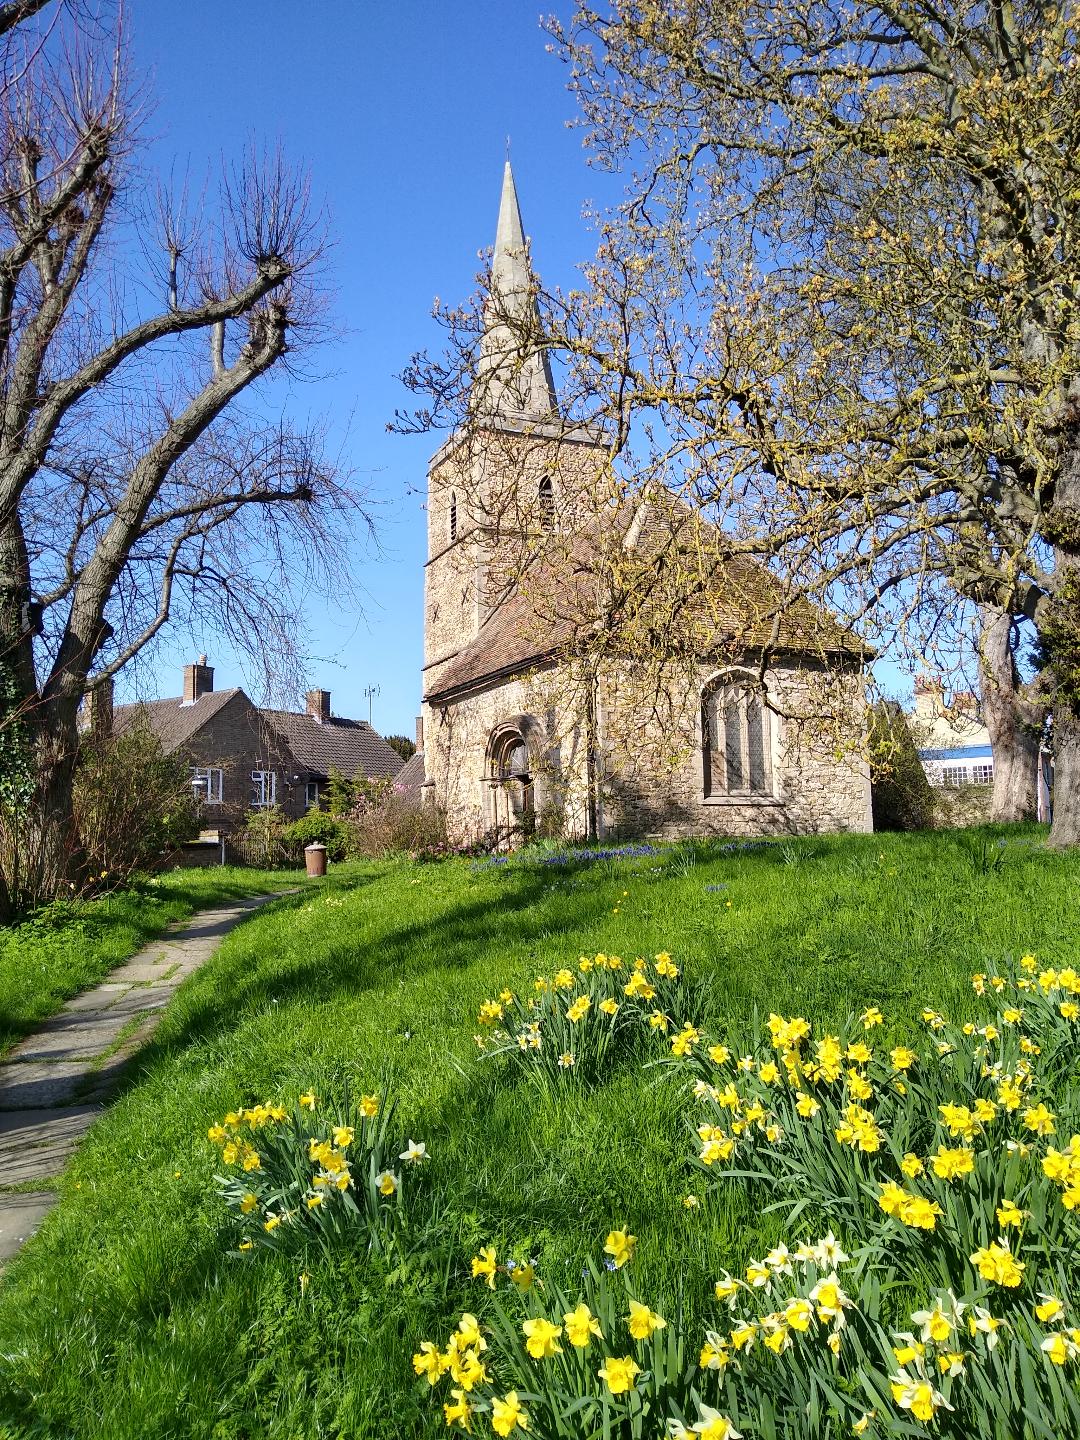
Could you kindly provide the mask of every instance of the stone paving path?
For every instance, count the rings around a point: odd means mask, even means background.
[[[23,1040],[0,1065],[0,1186],[33,1185],[60,1175],[69,1157],[115,1089],[129,1060],[144,1045],[158,1025],[163,1009],[181,982],[208,960],[227,932],[254,910],[285,891],[207,909],[159,938],[110,973],[108,981],[74,998],[37,1032]],[[0,1191],[0,1263],[10,1258],[38,1227],[58,1197],[52,1190]]]

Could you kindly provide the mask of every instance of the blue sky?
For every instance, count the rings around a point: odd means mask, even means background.
[[[137,0],[128,9],[133,57],[156,102],[147,124],[150,166],[166,173],[174,167],[199,182],[251,140],[282,141],[290,157],[308,164],[315,197],[325,197],[335,244],[330,259],[335,315],[347,333],[317,357],[318,380],[293,386],[286,402],[295,415],[329,414],[335,436],[372,491],[383,553],[375,555],[357,535],[357,573],[364,590],[363,607],[310,605],[309,682],[332,690],[335,712],[367,718],[366,686],[379,686],[372,717],[382,731],[411,733],[420,695],[425,518],[422,506],[426,465],[439,437],[399,437],[385,431],[395,409],[408,403],[409,395],[395,378],[416,348],[440,346],[440,332],[429,317],[433,300],[462,301],[473,291],[480,250],[493,242],[507,135],[526,224],[544,283],[570,285],[592,245],[582,205],[614,198],[616,181],[587,167],[579,133],[565,128],[574,108],[565,87],[566,69],[546,51],[537,8],[520,0],[309,1],[301,6],[281,0],[187,0],[183,5]],[[191,643],[178,634],[139,678],[142,691],[173,695]],[[222,686],[246,683],[236,660],[212,633],[202,638]]]

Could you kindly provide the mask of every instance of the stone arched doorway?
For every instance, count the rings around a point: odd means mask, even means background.
[[[534,771],[526,736],[527,721],[515,721],[496,728],[489,740],[487,762],[488,816],[490,825],[500,841],[508,845],[517,837],[530,837],[535,830],[536,808],[536,792]]]

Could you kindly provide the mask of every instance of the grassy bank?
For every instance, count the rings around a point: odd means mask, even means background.
[[[106,978],[109,971],[162,932],[171,923],[220,902],[297,883],[296,872],[270,872],[228,867],[203,870],[177,870],[133,883],[118,892],[91,901],[54,904],[17,925],[0,927],[0,1054],[58,1010],[65,1000]]]
[[[640,1284],[672,1314],[681,1306],[690,1317],[722,1268],[734,1269],[781,1237],[780,1223],[735,1188],[720,1202],[689,1211],[682,1202],[693,1184],[682,1098],[652,1070],[617,1068],[596,1091],[543,1092],[501,1061],[480,1061],[473,1039],[478,1005],[505,985],[517,990],[586,952],[675,955],[713,1027],[722,1028],[774,1010],[835,1024],[849,1011],[876,1004],[886,1013],[878,1044],[896,1043],[927,1004],[961,1020],[974,1009],[969,975],[1031,950],[1048,964],[1074,962],[1080,857],[1048,854],[1035,827],[1008,831],[802,840],[756,847],[691,846],[589,863],[365,864],[339,868],[321,890],[279,902],[244,925],[178,993],[130,1089],[94,1129],[65,1177],[60,1206],[4,1276],[0,1301],[0,1437],[79,1436],[81,1440],[232,1440],[412,1436],[446,1433],[441,1412],[413,1377],[409,1358],[421,1338],[444,1334],[462,1308],[484,1312],[487,1291],[468,1276],[468,1259],[482,1243],[537,1257],[540,1275],[573,1277],[616,1225],[637,1234]],[[345,1082],[398,1095],[397,1131],[428,1143],[430,1206],[440,1218],[431,1253],[387,1275],[361,1253],[229,1259],[226,1216],[211,1179],[221,1164],[206,1129],[232,1107],[308,1089],[331,1095]]]

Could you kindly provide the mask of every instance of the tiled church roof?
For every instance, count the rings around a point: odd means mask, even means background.
[[[613,515],[570,540],[553,562],[539,558],[526,579],[486,619],[474,639],[454,657],[425,698],[435,702],[464,690],[557,660],[572,645],[590,612],[585,597],[595,574],[595,556],[599,547],[615,543],[645,564],[684,545],[697,553],[695,530],[714,530],[671,497],[663,502],[643,501],[630,517]],[[677,626],[686,645],[703,659],[728,655],[733,648],[822,656],[862,658],[868,651],[826,611],[801,597],[782,602],[781,583],[761,564],[740,555],[719,562],[705,594],[695,602],[679,592],[674,597],[675,614],[664,614],[662,593],[647,623],[663,630]],[[570,603],[560,604],[559,595],[567,596]]]

